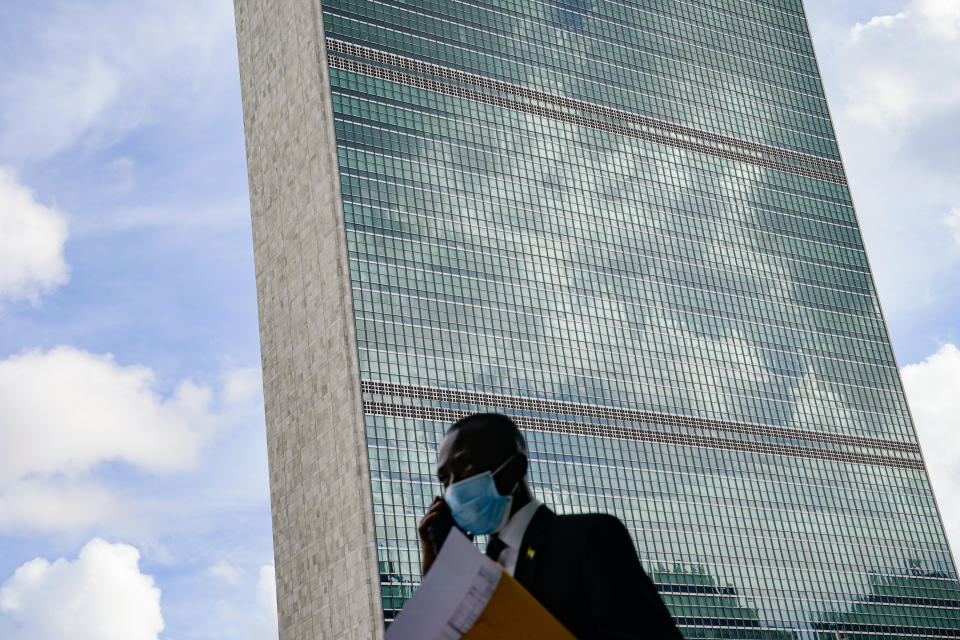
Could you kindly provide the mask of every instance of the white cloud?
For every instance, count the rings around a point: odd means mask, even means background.
[[[960,207],[952,209],[950,213],[945,218],[945,223],[952,233],[953,238],[957,245],[960,246]]]
[[[955,40],[960,39],[960,4],[953,0],[914,0],[913,8],[922,20],[926,23],[929,30],[933,33],[946,40]]]
[[[152,577],[142,574],[139,567],[139,552],[133,547],[123,544],[114,544],[95,538],[84,546],[75,560],[59,559],[53,562],[40,558],[24,563],[0,588],[0,611],[14,621],[13,635],[8,640],[157,640],[164,626],[160,605],[161,594]]]
[[[901,12],[895,15],[874,16],[867,23],[857,23],[851,28],[850,33],[853,39],[857,41],[867,33],[875,29],[888,29],[894,26],[896,22],[907,18],[907,13]]]
[[[43,294],[66,282],[68,278],[68,271],[63,252],[68,232],[66,220],[58,211],[38,203],[29,189],[20,183],[9,169],[0,167],[0,301],[27,299],[35,302]]]
[[[117,514],[120,504],[91,478],[102,464],[116,461],[154,474],[195,469],[203,450],[220,426],[243,410],[246,391],[254,396],[258,387],[247,369],[224,375],[225,392],[216,395],[211,387],[184,380],[168,393],[160,389],[155,374],[145,366],[121,366],[111,355],[99,355],[69,347],[59,347],[48,351],[32,350],[0,360],[0,462],[0,530],[16,528],[48,530],[81,528],[101,521],[106,514]]]
[[[960,100],[960,83],[951,80],[960,68],[960,4],[953,0],[913,0],[906,4],[903,10],[893,15],[876,16],[864,23],[857,23],[851,29],[845,53],[851,57],[845,80],[845,97],[843,109],[848,117],[892,131],[899,131],[914,124],[935,111],[956,106]]]
[[[261,370],[260,366],[252,366],[233,369],[224,374],[222,381],[223,389],[222,394],[224,403],[229,406],[242,406],[252,398],[262,397],[262,389]]]
[[[806,4],[815,32],[819,60],[863,231],[887,315],[893,327],[927,325],[953,303],[960,274],[960,253],[953,251],[953,238],[943,232],[943,213],[960,201],[960,184],[956,179],[960,166],[960,2],[953,0],[905,0],[884,3],[894,9],[855,24],[845,21],[842,8],[856,3],[810,0]]]
[[[941,508],[948,536],[955,552],[960,552],[960,351],[954,344],[946,344],[923,362],[902,367],[902,377],[936,495]]]
[[[225,560],[221,559],[207,570],[207,574],[220,579],[229,584],[234,585],[238,584],[243,573],[242,569],[235,566]]]
[[[97,355],[69,347],[60,347],[47,351],[28,351],[0,362],[0,432],[6,445],[0,453],[0,481],[15,479],[30,473],[48,475],[59,473],[77,475],[104,461],[124,461],[151,471],[172,471],[191,467],[198,461],[200,448],[212,425],[211,389],[188,382],[182,382],[173,393],[165,397],[157,390],[154,373],[144,366],[120,366],[110,355]]]
[[[265,565],[260,569],[257,587],[257,600],[266,612],[271,616],[273,620],[277,620],[277,606],[276,583],[275,569],[274,565]]]
[[[60,3],[44,7],[42,14],[31,15],[28,4],[18,8],[19,44],[14,53],[31,51],[31,58],[24,55],[7,60],[0,95],[0,154],[10,157],[48,157],[72,146],[98,147],[111,144],[130,131],[180,113],[196,117],[220,91],[234,91],[235,70],[223,64],[235,59],[232,5],[228,0],[201,2],[170,0],[160,3],[132,3],[116,0],[92,6],[82,3]]]
[[[83,531],[112,517],[119,517],[124,511],[124,507],[112,492],[105,488],[89,481],[58,478],[33,477],[0,483],[0,532],[11,530],[46,531],[66,530]]]

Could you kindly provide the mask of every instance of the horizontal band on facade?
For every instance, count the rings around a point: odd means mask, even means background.
[[[335,56],[329,56],[328,62],[330,67],[413,87],[552,119],[567,123],[696,152],[833,183],[846,185],[845,177],[823,171],[796,166],[788,163],[768,160],[744,153],[719,149],[705,144],[681,140],[665,135],[640,130],[626,126],[544,108],[490,94],[445,83]]]
[[[516,101],[435,80],[420,77],[332,55],[328,55],[328,63],[332,67],[432,91],[555,119],[571,123],[731,159],[840,184],[846,184],[841,163],[812,155],[716,134],[626,111],[569,98],[432,64],[358,45],[327,38],[328,50],[455,82],[459,82],[567,109],[572,109],[661,131],[667,135],[627,127]],[[767,154],[837,172],[831,172],[753,156],[747,152]],[[734,147],[740,151],[712,147],[709,143]],[[679,139],[671,136],[687,136],[703,142]]]
[[[362,393],[384,396],[415,399],[472,406],[499,407],[507,411],[517,411],[669,426],[716,430],[745,435],[813,442],[842,446],[882,449],[897,453],[920,454],[920,446],[916,443],[834,433],[737,421],[730,421],[592,404],[471,391],[464,391],[445,388],[361,380]]]
[[[684,446],[746,452],[770,455],[817,459],[838,462],[917,470],[924,470],[922,460],[914,459],[834,451],[794,445],[785,445],[708,436],[672,433],[638,428],[595,424],[511,415],[520,428],[530,431],[571,434],[577,436],[600,437],[649,442],[677,446]],[[470,414],[471,411],[364,401],[363,410],[365,414],[417,419],[451,423]]]
[[[752,142],[729,136],[721,135],[611,107],[595,104],[582,100],[565,97],[503,81],[486,78],[478,75],[355,44],[327,38],[327,49],[339,53],[367,59],[407,70],[443,78],[567,108],[575,109],[640,125],[662,129],[670,133],[695,137],[706,141],[739,147],[745,150],[768,154],[841,172],[843,168],[840,162],[806,153],[785,149],[771,145]]]
[[[915,459],[835,451],[795,445],[786,445],[709,436],[672,433],[641,428],[612,425],[590,424],[580,422],[510,415],[521,429],[532,431],[649,442],[675,446],[684,446],[823,460],[855,464],[862,464],[923,471],[924,467],[921,459]],[[450,423],[468,415],[472,411],[368,401],[364,400],[363,412],[368,415],[418,419]]]

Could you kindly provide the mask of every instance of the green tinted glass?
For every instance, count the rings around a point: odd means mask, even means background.
[[[602,511],[618,515],[631,530],[641,558],[688,638],[783,638],[956,637],[960,604],[956,575],[911,424],[839,156],[800,0],[323,0],[323,6],[367,430],[385,620],[390,621],[420,580],[416,521],[438,490],[433,473],[436,446],[446,425],[468,412],[489,408],[513,415],[529,439],[533,490],[559,512]]]

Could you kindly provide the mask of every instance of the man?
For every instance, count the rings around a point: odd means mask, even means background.
[[[579,640],[640,638],[659,639],[682,638],[654,586],[642,568],[627,529],[616,517],[601,514],[557,515],[533,496],[526,482],[528,455],[525,440],[512,419],[500,414],[487,413],[467,416],[451,426],[438,448],[437,476],[444,488],[444,498],[436,498],[418,526],[423,549],[423,574],[427,573],[453,521],[470,534],[491,534],[487,551]]]

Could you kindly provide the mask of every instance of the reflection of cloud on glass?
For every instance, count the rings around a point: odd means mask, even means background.
[[[590,11],[592,7],[592,0],[555,0],[554,4],[556,5],[555,22],[556,26],[572,31],[581,29],[584,15]]]

